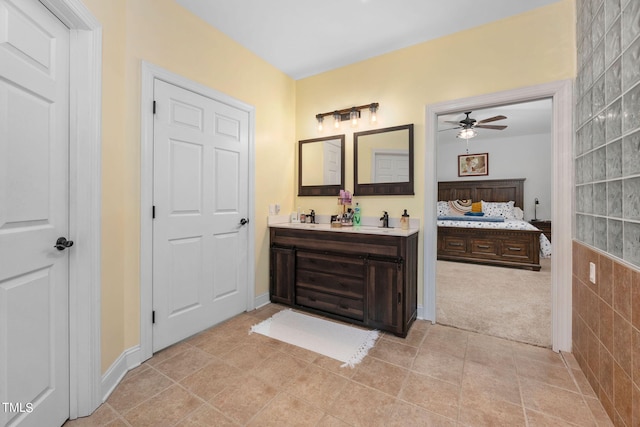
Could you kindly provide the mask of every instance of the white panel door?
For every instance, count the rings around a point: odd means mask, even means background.
[[[155,218],[153,222],[153,306],[155,322],[153,326],[153,351],[159,350],[246,310],[248,278],[247,271],[248,230],[245,224],[248,208],[248,156],[249,114],[210,98],[156,79],[154,83],[154,97],[156,104],[154,127],[154,196]]]
[[[61,425],[69,416],[68,269],[68,250],[59,251],[53,246],[59,237],[68,237],[68,215],[69,37],[69,30],[36,0],[0,0],[0,403],[0,425],[40,426]]]

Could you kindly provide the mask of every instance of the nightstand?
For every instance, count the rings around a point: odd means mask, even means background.
[[[543,234],[551,241],[552,237],[551,238],[552,230],[552,224],[551,220],[543,220],[537,219],[535,220],[531,220],[530,223],[541,230],[542,230]]]

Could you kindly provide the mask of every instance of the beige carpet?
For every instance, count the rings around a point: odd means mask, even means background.
[[[494,336],[546,347],[551,347],[551,276],[550,259],[541,259],[542,270],[538,272],[517,269],[444,261],[437,261],[437,323]]]

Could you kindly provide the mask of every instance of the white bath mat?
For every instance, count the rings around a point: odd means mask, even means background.
[[[255,332],[326,356],[343,362],[343,366],[353,367],[360,362],[374,345],[379,335],[379,331],[364,330],[295,312],[290,309],[286,309],[277,313],[270,318],[252,327],[250,333]]]

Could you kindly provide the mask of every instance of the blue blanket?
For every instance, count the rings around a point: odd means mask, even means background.
[[[480,216],[464,216],[438,216],[436,220],[460,221],[466,221],[487,222],[504,222],[504,217]]]

